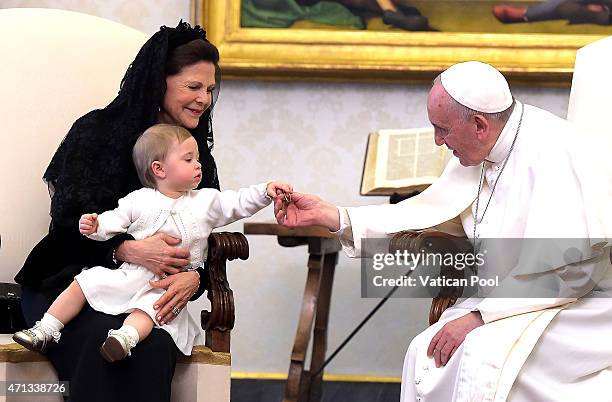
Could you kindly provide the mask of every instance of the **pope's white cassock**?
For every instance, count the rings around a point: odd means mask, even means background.
[[[612,237],[612,169],[609,161],[599,157],[610,142],[589,142],[575,125],[541,109],[517,101],[511,116],[484,164],[484,175],[476,233],[478,238],[579,238],[585,241],[581,261],[570,265],[561,263],[547,268],[537,268],[523,279],[562,281],[584,297],[532,298],[470,298],[444,312],[440,320],[416,337],[410,344],[404,361],[401,401],[612,401],[612,278],[609,241]],[[401,230],[441,227],[456,234],[473,236],[475,204],[482,166],[464,167],[453,157],[439,180],[418,196],[396,205],[339,208],[341,217],[340,239],[347,254],[354,257],[366,255],[363,239],[388,237]],[[433,358],[427,357],[426,350],[433,336],[448,322],[477,309],[486,324],[471,331],[445,367],[436,368]],[[483,217],[482,212],[489,198],[491,203]],[[461,224],[452,225],[458,216]],[[499,176],[493,195],[491,190]],[[550,255],[552,261],[559,256]]]

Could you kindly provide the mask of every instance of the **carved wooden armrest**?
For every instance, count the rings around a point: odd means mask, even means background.
[[[201,315],[201,325],[206,334],[205,345],[215,352],[230,352],[230,332],[234,325],[235,315],[233,293],[228,282],[226,272],[226,261],[238,258],[245,260],[249,257],[249,248],[247,239],[242,233],[234,232],[211,233],[208,242],[208,271],[210,288],[207,296],[211,304],[211,310],[202,310]]]
[[[391,240],[390,245],[390,252],[405,251],[416,254],[423,251],[427,252],[444,254],[449,253],[453,254],[470,252],[473,248],[468,238],[452,236],[447,233],[434,230],[425,230],[423,231],[405,231],[396,233]],[[454,304],[463,291],[463,286],[446,286],[441,288],[439,294],[433,298],[430,309],[429,320],[430,325],[438,321],[443,312]],[[445,265],[441,266],[440,276],[448,278],[463,278],[464,271]]]

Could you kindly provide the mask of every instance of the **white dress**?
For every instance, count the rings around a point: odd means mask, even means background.
[[[533,280],[548,277],[586,283],[596,269],[602,269],[605,276],[585,289],[587,297],[546,299],[542,298],[471,298],[445,311],[439,321],[411,341],[405,360],[402,379],[402,402],[423,401],[612,401],[608,386],[612,376],[612,344],[608,335],[612,326],[612,274],[608,255],[612,233],[612,171],[609,161],[597,159],[598,148],[585,148],[587,143],[568,122],[533,106],[525,105],[525,112],[518,138],[493,196],[487,213],[476,229],[478,238],[577,238],[586,240],[603,239],[608,241],[608,247],[596,260],[563,266],[555,266],[532,273]],[[472,238],[475,201],[481,167],[463,167],[453,158],[442,177],[422,194],[397,205],[359,207],[341,211],[342,222],[341,241],[349,256],[363,256],[370,253],[362,247],[366,238],[387,237],[400,230],[432,228],[460,214],[464,233]],[[432,358],[427,357],[426,350],[432,338],[444,324],[475,310],[479,310],[486,324],[471,331],[445,367],[436,368]],[[492,162],[485,165],[485,181],[480,199],[480,217],[508,154],[517,128],[521,107],[519,103],[487,159]]]
[[[145,188],[135,191],[120,199],[118,208],[98,215],[98,232],[87,237],[97,240],[106,240],[119,233],[129,233],[137,240],[149,237],[160,231],[181,240],[177,247],[188,248],[191,260],[187,269],[195,269],[203,265],[207,255],[208,237],[213,229],[252,215],[272,202],[266,196],[266,183],[234,191],[219,191],[212,189],[193,190],[178,199],[168,197],[153,189]],[[158,327],[168,332],[181,352],[186,355],[190,355],[194,344],[202,344],[199,327],[185,307],[176,318],[169,323],[159,326],[156,320],[156,311],[152,306],[167,290],[151,288],[149,281],[160,279],[146,268],[125,262],[117,269],[110,269],[99,266],[86,269],[75,277],[82,289],[89,305],[95,310],[114,315],[131,312],[135,309],[139,309],[147,313]]]

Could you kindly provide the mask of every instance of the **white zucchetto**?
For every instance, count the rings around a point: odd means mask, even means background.
[[[489,113],[497,113],[505,110],[512,105],[513,99],[507,82],[504,76],[496,69],[488,64],[476,61],[469,61],[456,64],[450,67],[441,74],[440,78],[442,86],[451,97],[459,103],[469,108],[480,112]]]

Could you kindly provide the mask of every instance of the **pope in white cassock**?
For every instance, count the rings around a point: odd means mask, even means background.
[[[435,132],[436,145],[447,145],[454,155],[439,180],[419,195],[398,204],[349,208],[337,207],[313,195],[294,193],[285,218],[280,202],[275,205],[277,221],[286,226],[322,225],[337,233],[346,253],[354,258],[366,256],[363,239],[389,237],[402,230],[436,228],[478,239],[503,238],[567,238],[582,239],[578,258],[542,252],[548,263],[512,271],[505,281],[513,286],[527,287],[537,283],[554,283],[571,292],[552,297],[472,297],[445,311],[438,322],[413,339],[404,360],[401,401],[612,401],[612,273],[610,251],[612,236],[612,172],[609,141],[592,142],[573,124],[546,111],[514,99],[502,74],[486,63],[467,62],[452,66],[435,80],[428,97],[427,111]]]

